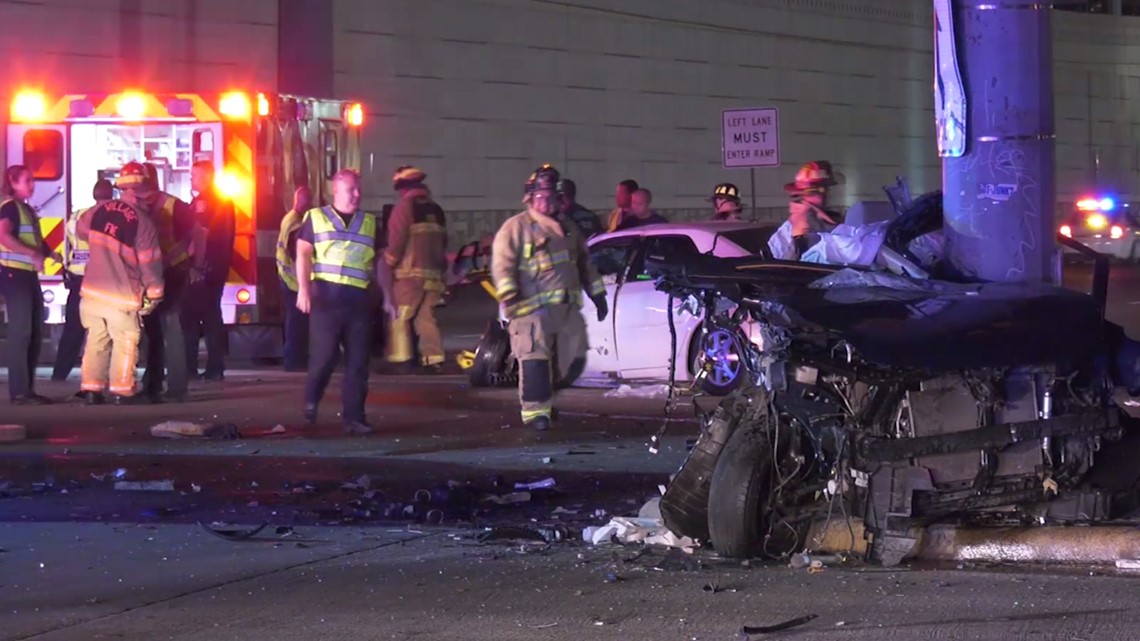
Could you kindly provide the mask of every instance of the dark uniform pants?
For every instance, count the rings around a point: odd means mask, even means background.
[[[372,310],[367,307],[332,304],[313,300],[310,316],[310,353],[305,400],[307,407],[319,405],[337,364],[341,348],[344,350],[346,370],[342,388],[343,412],[342,416],[345,421],[364,422],[372,339]]]
[[[5,302],[8,320],[6,342],[6,363],[8,370],[9,395],[11,399],[34,395],[35,370],[42,345],[44,318],[44,301],[37,272],[0,267],[0,294]]]
[[[185,340],[186,361],[189,375],[198,375],[199,338],[205,338],[207,353],[206,369],[204,373],[207,378],[221,377],[224,373],[224,353],[226,341],[226,332],[221,310],[221,302],[224,291],[224,283],[199,282],[187,286],[184,303],[181,310],[182,323]]]
[[[283,307],[284,325],[284,366],[286,370],[300,370],[306,368],[308,360],[309,317],[296,308],[297,293],[289,289],[285,284],[281,282],[281,298]]]
[[[151,397],[161,397],[165,378],[167,394],[180,400],[188,394],[189,382],[185,343],[181,320],[181,314],[186,278],[186,270],[167,270],[165,277],[164,298],[154,311],[144,318],[144,329],[147,340],[147,357],[143,383],[145,394]]]
[[[79,361],[80,354],[83,348],[86,332],[80,318],[80,309],[81,291],[83,280],[83,276],[69,275],[67,279],[69,293],[66,304],[64,325],[58,345],[52,378],[57,381],[66,380]]]
[[[397,318],[392,321],[390,328],[389,353],[388,360],[393,363],[405,363],[411,361],[414,355],[413,337],[418,339],[419,354],[424,365],[441,365],[445,360],[441,334],[435,315],[435,307],[440,302],[442,291],[426,288],[424,281],[417,279],[397,279],[393,286],[393,296],[397,309]]]
[[[508,328],[512,350],[519,362],[519,391],[523,423],[528,423],[540,417],[551,418],[555,388],[570,386],[584,370],[588,343],[585,322],[577,305],[548,305],[531,314],[511,320]]]

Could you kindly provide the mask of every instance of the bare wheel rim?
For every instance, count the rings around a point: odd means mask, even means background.
[[[739,352],[736,340],[729,331],[722,329],[715,329],[705,335],[702,344],[706,362],[712,365],[708,375],[708,380],[718,387],[725,387],[732,384],[739,375],[741,365]]]

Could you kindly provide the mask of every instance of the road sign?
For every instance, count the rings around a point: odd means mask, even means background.
[[[771,167],[780,166],[778,116],[778,108],[758,108],[725,110],[722,116],[723,150],[723,167],[728,168]]]

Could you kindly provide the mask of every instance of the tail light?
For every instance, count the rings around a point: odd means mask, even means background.
[[[1059,233],[1064,236],[1071,238],[1072,236],[1072,230],[1070,226],[1066,224],[1067,225],[1062,225],[1059,229]]]
[[[236,294],[236,298],[239,304],[246,304],[250,301],[252,296],[249,290],[245,289],[240,289]]]
[[[1101,213],[1089,215],[1086,221],[1089,228],[1094,229],[1103,229],[1108,226],[1108,219]]]
[[[1124,234],[1124,231],[1122,227],[1114,225],[1110,230],[1110,234],[1111,238],[1116,239],[1122,238]]]
[[[10,114],[13,122],[37,122],[43,120],[47,113],[46,99],[42,93],[25,89],[17,94],[11,105]]]

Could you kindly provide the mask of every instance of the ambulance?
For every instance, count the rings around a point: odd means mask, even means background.
[[[294,188],[307,184],[320,204],[331,202],[329,178],[343,168],[360,169],[364,107],[359,103],[280,94],[238,91],[215,94],[182,93],[162,94],[129,89],[116,93],[51,96],[31,89],[15,93],[7,124],[7,164],[25,164],[34,174],[37,189],[30,203],[39,213],[44,240],[62,256],[67,256],[66,220],[93,205],[92,191],[97,179],[114,179],[120,167],[130,161],[149,162],[158,168],[161,189],[187,202],[191,202],[190,169],[195,161],[210,160],[217,167],[216,186],[234,205],[236,216],[235,254],[223,299],[223,317],[229,329],[229,354],[234,357],[275,358],[282,356],[282,309],[275,263],[275,247],[281,219],[291,206]],[[62,326],[67,295],[62,278],[63,266],[49,260],[42,278],[47,324]]]

